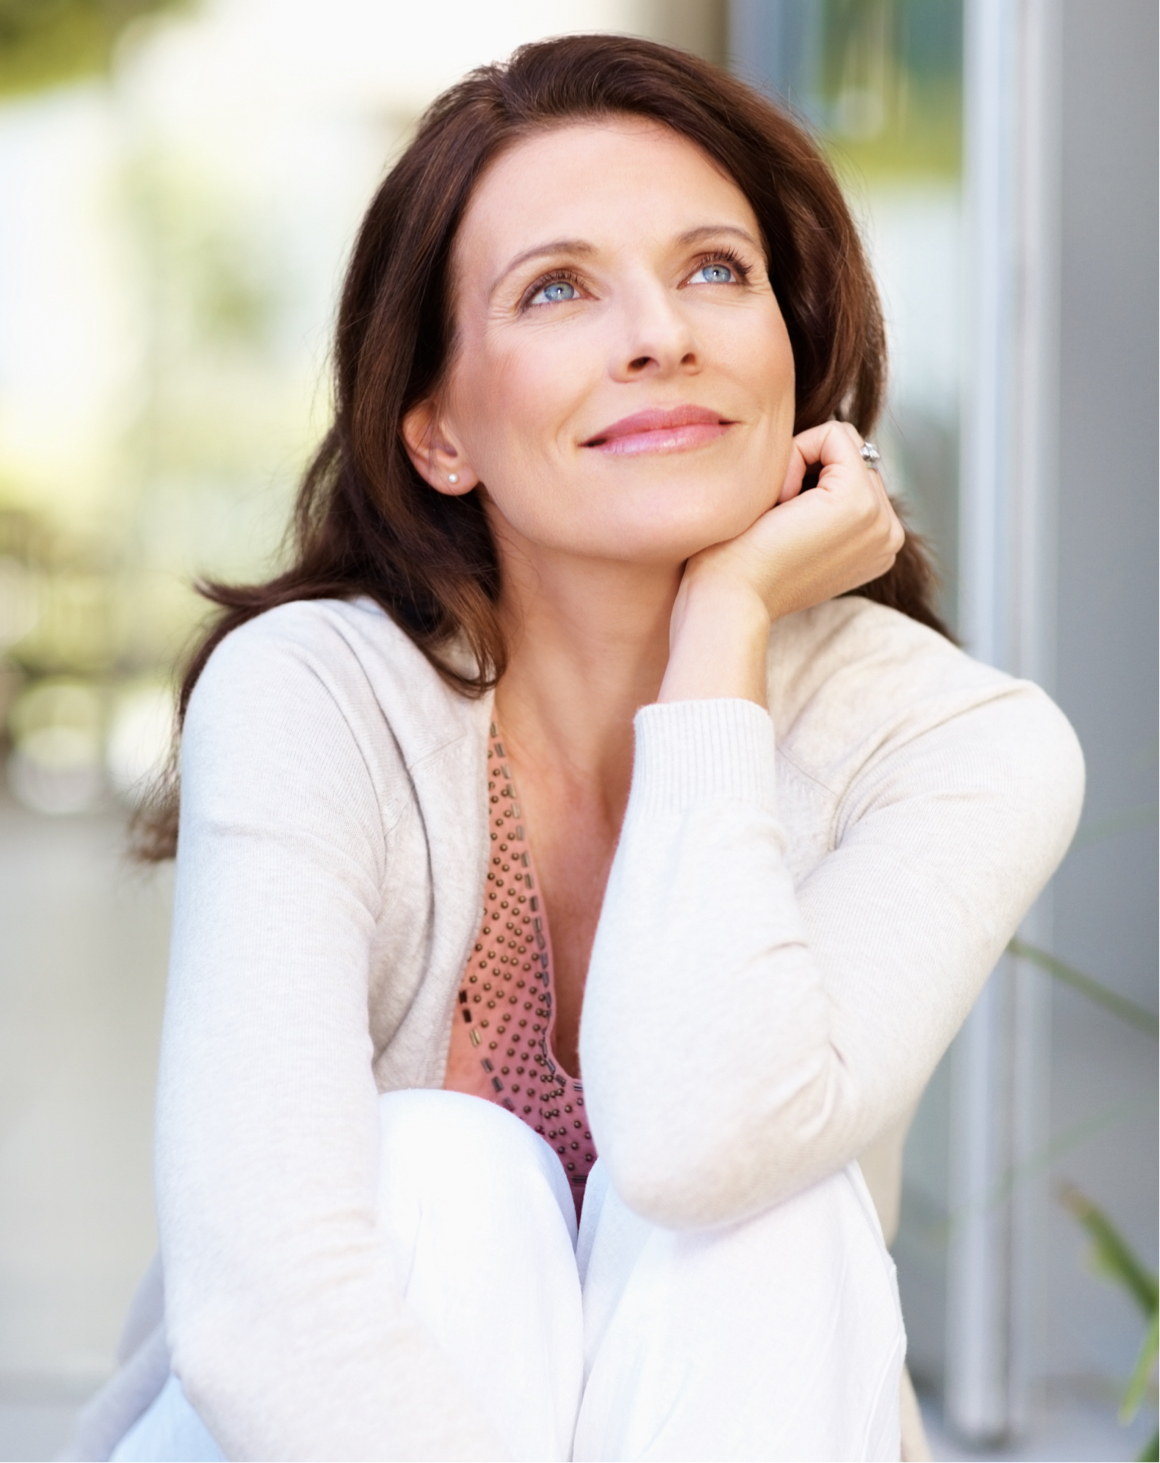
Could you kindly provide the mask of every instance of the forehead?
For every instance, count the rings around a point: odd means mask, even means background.
[[[708,223],[730,223],[759,233],[753,211],[737,184],[693,142],[659,123],[625,115],[563,125],[522,138],[489,166],[477,185],[460,226],[455,247],[456,276],[463,282],[477,274],[493,274],[515,254],[537,243],[557,239],[584,239],[597,248],[613,247],[625,240],[659,240]]]

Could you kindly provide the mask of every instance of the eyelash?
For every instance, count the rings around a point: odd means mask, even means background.
[[[737,275],[742,284],[747,283],[752,271],[750,266],[745,263],[735,251],[725,248],[702,256],[697,260],[693,273],[711,264],[724,263],[730,267]]]
[[[566,282],[573,285],[578,289],[582,288],[579,277],[575,272],[565,269],[559,269],[551,272],[541,277],[532,284],[525,293],[520,305],[521,312],[531,307],[531,302],[535,295],[552,284]]]
[[[710,264],[723,263],[729,266],[736,274],[740,283],[747,283],[751,274],[751,267],[745,263],[735,251],[725,248],[707,253],[698,257],[691,272],[695,273]],[[549,273],[539,278],[526,291],[520,305],[521,312],[526,311],[537,293],[554,283],[567,282],[580,289],[581,281],[575,271],[560,269]]]

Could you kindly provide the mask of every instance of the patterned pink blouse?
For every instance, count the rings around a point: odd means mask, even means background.
[[[483,920],[461,980],[444,1083],[445,1089],[462,1091],[502,1105],[542,1135],[556,1151],[568,1177],[579,1214],[586,1182],[596,1156],[585,1113],[582,1083],[564,1070],[553,1053],[555,1010],[551,940],[519,805],[497,728],[492,723],[488,759],[490,855]]]

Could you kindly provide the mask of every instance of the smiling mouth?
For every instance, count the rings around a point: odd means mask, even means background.
[[[583,442],[582,446],[612,454],[635,454],[649,452],[667,452],[685,450],[710,442],[725,434],[734,423],[709,409],[693,406],[683,406],[675,408],[647,410],[622,419]]]

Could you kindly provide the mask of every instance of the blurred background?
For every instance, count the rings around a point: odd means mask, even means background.
[[[174,668],[204,615],[194,577],[266,575],[275,564],[296,480],[328,417],[328,335],[345,256],[370,195],[427,102],[467,69],[537,37],[573,30],[629,31],[683,46],[731,68],[792,107],[825,144],[852,202],[879,273],[892,344],[892,395],[880,438],[893,486],[942,562],[944,610],[973,654],[1045,684],[1077,726],[1089,763],[1089,798],[1077,842],[931,1084],[908,1143],[898,1259],[911,1356],[937,1458],[1130,1458],[1147,1449],[1156,1418],[1157,1092],[1156,804],[1157,14],[1150,0],[500,0],[0,0],[0,1091],[0,1458],[46,1458],[61,1446],[79,1403],[109,1374],[124,1307],[155,1246],[150,1166],[153,1088],[168,939],[169,872],[137,872],[124,859],[125,814],[166,751]]]

